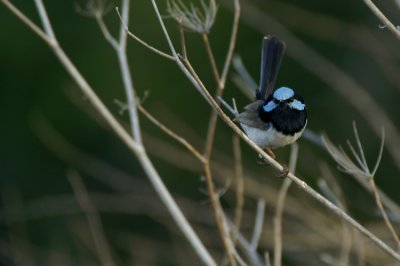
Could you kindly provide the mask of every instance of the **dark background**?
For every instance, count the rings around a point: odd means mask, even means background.
[[[3,204],[0,213],[1,244],[9,240],[13,225],[7,225],[7,209],[12,211],[35,200],[73,194],[66,177],[66,170],[79,168],[79,158],[72,163],[62,158],[63,146],[56,146],[61,153],[57,154],[48,146],[54,138],[45,124],[55,129],[70,143],[94,157],[100,159],[142,181],[155,202],[159,204],[136,159],[117,137],[92,119],[90,106],[47,46],[0,4],[0,191]],[[245,1],[242,6],[251,5],[272,17],[303,42],[355,80],[381,107],[398,128],[400,118],[399,103],[400,76],[392,73],[399,73],[400,43],[388,30],[379,28],[380,23],[362,1]],[[130,39],[128,43],[128,57],[137,94],[141,97],[148,93],[143,104],[152,114],[202,148],[202,142],[196,142],[196,136],[205,139],[210,108],[174,63],[162,58]],[[125,100],[117,59],[114,52],[104,39],[94,20],[78,14],[75,10],[76,1],[44,1],[60,44],[103,101],[120,120],[128,121],[126,113],[121,115],[114,100]],[[355,108],[317,75],[308,71],[289,52],[285,56],[278,79],[278,84],[296,88],[306,100],[309,117],[308,128],[317,133],[326,132],[335,143],[345,144],[346,139],[353,139],[351,123],[356,120],[365,148],[367,160],[373,164],[377,155],[379,138]],[[38,257],[48,249],[67,250],[72,254],[85,254],[85,250],[74,239],[74,222],[83,218],[79,213],[68,214],[67,208],[57,214],[34,218],[36,213],[25,213],[26,222],[16,224],[17,229],[40,251]],[[137,234],[150,239],[170,241],[170,234],[163,221],[157,220],[138,211],[137,215],[103,214],[107,234],[112,236],[114,231]],[[200,179],[201,172],[181,169],[150,152],[157,168],[172,193],[200,202],[206,199],[200,188],[204,186]],[[250,73],[258,81],[260,46],[263,35],[270,34],[280,36],[281,32],[273,25],[258,25],[262,32],[246,22],[248,15],[243,15],[239,30],[236,52],[241,55]],[[130,28],[136,35],[163,51],[169,51],[149,1],[132,1]],[[355,216],[365,222],[375,219],[372,198],[349,177],[336,172],[348,198],[348,204]],[[232,16],[227,0],[219,4],[217,21],[209,35],[218,66],[221,70],[229,39]],[[300,139],[299,173],[308,182],[315,185],[315,178],[321,174],[313,161],[326,159],[333,168],[334,163],[325,152],[305,139]],[[209,89],[213,91],[215,86],[204,48],[197,33],[186,33],[187,45],[190,59]],[[398,169],[385,148],[377,179],[378,185],[396,201],[400,201]],[[220,121],[216,138],[216,149],[231,156],[231,130]],[[88,190],[107,193],[114,190],[87,174],[81,173]],[[235,97],[240,108],[249,102],[229,79],[224,99]],[[392,0],[379,7],[397,26],[400,9]],[[178,146],[142,117],[141,124],[145,133]],[[32,1],[13,1],[17,6],[39,25],[39,20]],[[260,170],[254,152],[242,144],[245,167]],[[111,31],[116,35],[119,25],[115,12],[111,11],[105,19]],[[284,148],[277,151],[278,160],[286,162],[290,148]],[[169,31],[176,37],[177,29],[175,22],[169,18],[167,22]],[[120,264],[128,263],[127,255],[120,251]],[[376,42],[368,46],[369,39],[362,39],[366,31]],[[390,62],[380,56],[382,51],[389,56]],[[287,41],[288,52],[293,49],[291,42]],[[178,124],[183,123],[193,131],[186,130]],[[45,265],[44,259],[37,259],[38,265]],[[159,5],[165,14],[164,3]],[[160,261],[167,261],[162,253]],[[150,149],[156,151],[153,141]],[[122,249],[116,243],[115,250]]]

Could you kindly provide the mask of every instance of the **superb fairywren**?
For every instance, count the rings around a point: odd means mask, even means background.
[[[294,142],[299,138],[304,130],[307,123],[307,119],[306,106],[302,97],[293,89],[286,87],[281,87],[273,91],[275,85],[276,79],[285,48],[284,42],[273,36],[268,36],[263,38],[262,48],[260,87],[256,90],[255,101],[245,107],[245,111],[239,114],[236,118],[250,139],[263,149],[276,148],[284,146]]]

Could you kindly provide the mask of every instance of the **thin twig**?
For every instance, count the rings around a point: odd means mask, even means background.
[[[267,154],[250,139],[248,137],[223,111],[218,104],[213,98],[205,87],[203,83],[194,77],[181,61],[174,47],[167,31],[155,0],[151,0],[156,14],[164,35],[178,66],[198,91],[200,91],[202,96],[207,98],[207,100],[218,113],[224,122],[254,150],[259,154],[273,167],[279,171],[285,170],[283,166],[273,159]],[[287,176],[290,179],[295,183],[304,191],[347,222],[367,237],[376,245],[398,261],[400,261],[400,255],[390,247],[356,221],[350,216],[332,203],[315,190],[307,185],[304,181],[300,179],[296,176],[289,172]]]
[[[349,157],[342,151],[336,148],[329,140],[326,136],[322,136],[322,139],[325,146],[337,162],[347,169],[354,168],[350,171],[349,171],[359,184],[372,194],[374,193],[368,181],[368,179],[372,174],[367,174],[356,167]],[[394,213],[400,217],[400,209],[398,205],[382,191],[378,187],[377,190],[384,206]],[[384,132],[382,132],[382,138],[379,155],[378,154],[377,163],[379,162],[382,155],[383,144],[384,138]],[[375,164],[373,172],[376,173],[378,165]],[[357,161],[360,163],[362,161]],[[369,169],[366,170],[369,172]]]
[[[181,68],[184,72],[187,71],[187,73],[195,84],[202,84],[201,80],[200,79],[188,60],[185,60],[185,64],[184,66],[183,64],[180,60],[180,56],[176,55],[178,60],[178,66],[180,62],[181,64]],[[213,189],[214,185],[210,174],[209,178],[211,179],[208,179],[206,174],[206,179],[209,196],[211,201],[216,200],[218,201],[213,204],[213,207],[220,207],[220,206],[218,198],[216,198],[209,195],[214,194],[216,192],[209,189]],[[232,265],[232,253],[233,252],[229,251],[230,247],[229,243],[232,242],[231,239],[222,239],[224,246],[227,251],[228,257]],[[208,171],[209,164],[210,158],[206,156],[211,156],[211,153],[204,153],[204,157],[207,162],[207,166],[205,163],[204,168],[204,169]],[[203,88],[199,88],[209,100],[211,99],[215,102],[211,95],[209,94],[207,90],[204,90],[204,86]],[[226,236],[220,230],[220,234],[222,238],[223,237]],[[223,221],[216,221],[218,226],[219,223],[221,226]],[[215,216],[216,220],[221,218],[219,216]],[[218,210],[213,210],[214,213],[218,213]],[[189,69],[186,69],[185,65],[186,65]],[[206,143],[208,143],[207,141],[206,139]],[[206,151],[208,150],[206,147]],[[222,227],[219,229],[223,229]],[[208,151],[211,151],[211,147],[210,150]]]
[[[92,202],[90,198],[83,182],[79,174],[75,171],[67,172],[67,177],[74,191],[75,196],[77,201],[82,209],[86,217],[87,222],[89,226],[90,232],[94,242],[96,251],[100,261],[103,266],[111,266],[115,265],[114,261],[112,257],[111,251],[105,236],[102,223],[96,208]]]
[[[116,11],[125,30],[129,36],[141,44],[145,47],[159,55],[173,61],[175,60],[174,57],[166,53],[165,53],[144,41],[140,38],[138,37],[130,31],[128,26],[125,24],[124,23],[120,13],[118,7],[116,7]]]
[[[332,202],[335,202],[339,207],[345,211],[347,211],[347,207],[342,190],[336,179],[326,164],[321,164],[320,168],[324,179],[319,179],[325,182],[325,186],[328,193],[332,198]],[[349,265],[349,259],[351,250],[352,242],[352,232],[355,234],[359,234],[355,230],[349,227],[345,221],[341,220],[342,230],[342,241],[340,254],[339,261],[339,265],[344,266]],[[320,184],[320,180],[318,183],[322,191],[323,191]],[[332,189],[329,189],[331,185]]]
[[[292,179],[285,179],[285,180],[279,191],[278,198],[276,206],[276,213],[274,219],[274,266],[280,266],[282,262],[282,222],[283,214],[285,203],[286,196],[289,189],[292,183]],[[296,167],[298,155],[298,145],[295,143],[291,145],[290,159],[289,162],[289,171],[294,173]]]
[[[240,4],[239,0],[233,0],[234,4],[234,17],[232,25],[231,37],[230,38],[228,51],[226,56],[221,76],[221,80],[220,80],[222,89],[226,87],[225,86],[228,74],[231,64],[236,44],[236,39],[237,39],[241,10]]]
[[[395,26],[391,22],[380,10],[371,0],[363,0],[364,2],[368,7],[378,18],[385,26],[387,26],[391,33],[392,32],[396,38],[400,40],[400,33],[399,29]]]
[[[137,112],[137,108],[138,102],[135,92],[128,62],[127,57],[126,49],[127,43],[127,33],[123,25],[128,25],[129,20],[130,0],[122,0],[122,19],[123,23],[120,28],[120,35],[118,49],[116,50],[121,70],[122,78],[127,99],[129,116],[130,120],[130,125],[133,136],[135,140],[138,144],[142,144],[142,140],[140,128],[139,119]]]
[[[242,22],[263,34],[268,30],[271,31],[271,29],[289,44],[287,54],[302,65],[306,69],[321,79],[326,84],[332,88],[340,95],[351,104],[368,123],[374,131],[376,135],[381,135],[382,125],[385,129],[387,134],[387,143],[386,147],[395,162],[398,169],[400,169],[400,153],[397,151],[400,146],[400,133],[396,126],[387,114],[368,92],[368,90],[364,88],[344,71],[339,68],[327,59],[318,53],[304,42],[297,37],[282,24],[268,14],[257,7],[250,1],[242,1]],[[220,0],[225,5],[231,2],[228,0]]]
[[[249,87],[244,90],[242,90],[247,97],[249,95],[248,99],[254,99],[254,92],[257,88],[258,87],[255,81],[250,74],[244,65],[240,55],[235,55],[233,58],[232,63],[234,68],[238,74],[238,75],[243,81],[242,83],[247,85],[247,87]]]
[[[234,223],[237,229],[240,230],[241,221],[242,217],[244,202],[244,181],[242,161],[241,155],[240,140],[238,136],[237,135],[233,135],[233,150],[235,162],[235,168],[236,190],[236,202],[234,216]]]
[[[182,23],[182,18],[179,22],[178,20],[179,37],[180,37],[182,53],[183,58],[187,59],[187,53],[185,37],[184,30]]]
[[[380,164],[382,158],[384,145],[385,141],[385,131],[383,128],[382,130],[381,144],[380,146],[378,156],[375,164],[373,169],[371,173],[372,176],[376,176],[375,175]]]
[[[352,124],[353,125],[353,129],[357,145],[359,152],[360,158],[361,156],[362,164],[360,165],[363,165],[369,174],[369,170],[365,155],[363,150],[360,138],[358,132],[357,128],[356,123],[354,120]]]
[[[390,231],[396,243],[397,247],[400,253],[400,240],[398,236],[396,231],[394,229],[392,224],[389,219],[381,201],[381,199],[379,196],[375,182],[373,177],[371,177],[369,181],[370,185],[372,189],[375,200],[378,207],[380,211],[386,225]]]
[[[115,50],[118,50],[118,47],[119,45],[117,41],[110,33],[104,21],[101,16],[96,16],[95,18],[97,23],[105,38],[112,46]]]
[[[205,163],[205,159],[204,158],[198,150],[194,147],[184,138],[178,135],[165,125],[163,124],[148,112],[146,110],[143,106],[139,105],[138,106],[138,110],[144,114],[149,120],[161,130],[169,136],[174,139],[181,144],[199,160],[200,162]]]
[[[221,80],[218,69],[212,49],[208,38],[208,34],[207,33],[203,33],[201,36],[203,41],[211,67],[214,77],[214,78],[217,83],[217,90],[221,90],[221,86],[220,82]]]
[[[225,220],[224,214],[215,190],[212,178],[210,166],[210,153],[205,152],[203,156],[206,161],[203,165],[208,194],[210,198],[212,208],[218,230],[224,247],[226,251],[231,264],[236,265],[234,258],[235,252],[233,242],[229,234],[224,233],[229,228],[226,228],[224,220]],[[168,37],[167,41],[175,60],[179,67],[194,84],[202,83],[200,79],[190,64],[186,57],[182,59],[185,60],[185,64],[181,60],[183,56],[179,56],[174,47],[171,40]],[[161,26],[164,32],[167,33],[167,31],[164,24],[156,2],[152,0],[152,3],[158,18]],[[198,87],[199,92],[204,96],[207,101],[209,101],[209,97],[206,95],[208,91]],[[210,146],[206,144],[206,147],[211,147]],[[204,149],[208,152],[208,148]],[[187,64],[188,68],[184,65]]]
[[[215,95],[215,99],[218,99],[218,97],[222,97],[224,90],[226,82],[227,75],[231,64],[237,37],[239,23],[240,13],[240,5],[239,0],[234,0],[234,19],[232,24],[232,28],[230,42],[223,69],[223,74],[220,76],[218,71],[208,38],[208,34],[202,34],[203,42],[204,42],[209,59],[214,75],[217,86],[217,89]],[[210,158],[214,141],[218,115],[217,111],[213,109],[209,120],[209,124],[207,132],[206,142],[204,152],[205,158]],[[220,100],[217,100],[218,105]]]
[[[35,5],[36,7],[43,26],[46,34],[49,39],[54,42],[57,42],[55,35],[48,17],[44,6],[42,0],[33,0],[35,1]]]
[[[261,237],[265,214],[265,209],[266,203],[264,199],[259,199],[257,203],[257,208],[255,220],[254,228],[250,246],[251,246],[252,249],[256,251]]]
[[[386,224],[392,235],[395,240],[400,252],[400,242],[399,238],[386,214],[381,199],[374,180],[375,178],[372,174],[370,170],[365,157],[364,152],[355,122],[353,122],[353,129],[359,153],[357,153],[349,141],[348,144],[352,153],[359,165],[359,168],[356,165],[346,153],[343,149],[337,148],[330,142],[328,138],[324,137],[323,138],[325,145],[329,152],[332,156],[337,162],[340,166],[343,171],[350,174],[355,177],[368,180],[377,205]],[[381,160],[384,143],[384,130],[382,130],[382,137],[378,156],[377,161],[372,172],[376,173],[378,167]]]
[[[236,265],[236,262],[234,258],[234,246],[229,233],[225,233],[226,229],[224,222],[225,219],[222,207],[220,204],[217,194],[215,190],[214,184],[212,180],[212,176],[210,166],[208,160],[203,164],[203,168],[204,172],[208,195],[210,199],[211,204],[213,213],[215,218],[216,225],[225,250],[226,251],[231,265]]]
[[[251,245],[248,241],[235,226],[232,222],[228,220],[228,224],[234,236],[238,241],[239,245],[250,262],[251,262],[250,265],[261,266],[263,266],[262,260],[256,250],[252,249]]]
[[[137,143],[132,138],[115,118],[104,104],[68,57],[60,46],[52,39],[48,36],[44,36],[45,40],[75,82],[102,117],[106,120],[108,124],[133,153],[137,156],[146,174],[163,203],[164,203],[178,226],[192,246],[193,248],[204,264],[209,265],[216,265],[214,260],[197,235],[192,228],[167,189],[145,151],[143,146]],[[37,34],[41,37],[43,37],[40,33],[32,29],[33,23],[27,17],[18,15],[22,12],[16,12],[18,9],[6,0],[1,0],[12,13]],[[48,18],[44,8],[43,4],[40,0],[36,0],[36,2],[44,12],[39,13],[41,19],[43,24],[48,23]]]
[[[51,46],[53,41],[49,40],[49,39],[45,32],[41,29],[33,22],[23,13],[10,2],[7,0],[1,0],[2,3],[19,19],[30,29],[49,45]]]

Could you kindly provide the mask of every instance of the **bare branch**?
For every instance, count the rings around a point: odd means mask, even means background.
[[[235,168],[236,190],[236,201],[234,219],[234,223],[237,229],[240,230],[241,221],[243,212],[244,200],[244,181],[242,161],[241,155],[240,140],[237,135],[233,135],[232,139],[233,143],[233,150],[235,161]]]
[[[273,159],[267,154],[251,140],[248,137],[239,127],[235,125],[233,121],[223,112],[219,105],[210,94],[202,82],[195,78],[191,73],[181,61],[180,57],[178,56],[170,38],[161,16],[155,0],[151,0],[161,28],[167,41],[172,53],[176,59],[176,63],[185,75],[191,82],[198,91],[200,91],[202,96],[206,97],[208,101],[214,109],[216,109],[219,115],[225,123],[253,149],[259,154],[273,167],[280,171],[284,170],[283,166]],[[316,191],[310,187],[301,179],[289,172],[287,176],[290,179],[295,183],[303,190],[332,211],[332,212],[341,217],[347,222],[371,240],[375,244],[391,256],[400,262],[400,255],[390,247],[383,242],[377,237],[361,225],[351,217]]]
[[[125,24],[124,23],[120,13],[118,7],[116,7],[116,11],[118,15],[125,30],[129,36],[141,44],[145,47],[154,52],[170,60],[175,61],[175,58],[172,56],[163,52],[152,46],[138,37],[130,31],[128,26]]]
[[[257,203],[257,208],[255,221],[253,233],[250,245],[252,249],[257,250],[258,245],[262,234],[263,222],[264,224],[265,209],[266,203],[264,199],[259,199]]]
[[[282,263],[282,222],[283,214],[285,203],[286,196],[289,189],[292,183],[292,179],[285,179],[285,180],[281,187],[279,191],[278,198],[276,206],[276,211],[274,219],[274,266],[280,266]],[[298,155],[298,146],[295,142],[291,145],[291,149],[289,165],[289,171],[294,172],[296,168],[297,161]]]
[[[181,144],[197,158],[200,162],[204,163],[205,161],[204,157],[201,155],[199,151],[195,148],[185,139],[174,132],[165,125],[160,122],[148,112],[145,110],[143,106],[139,105],[138,106],[139,111],[143,113],[149,120],[161,130],[172,138],[174,139]]]
[[[83,182],[79,174],[75,171],[67,172],[67,177],[74,191],[75,196],[86,217],[87,223],[88,223],[91,235],[94,241],[96,251],[102,265],[105,266],[111,266],[115,265],[114,261],[112,257],[111,251],[105,236],[102,223],[96,208],[92,202],[90,198]]]
[[[384,145],[385,141],[385,132],[383,128],[382,131],[381,143],[377,159],[374,167],[371,174],[372,176],[376,176],[375,175],[380,164],[382,158]]]
[[[10,2],[7,0],[1,0],[2,3],[18,18],[36,34],[44,41],[49,45],[52,45],[52,42],[43,30],[41,29],[33,22],[27,17],[14,5]]]
[[[380,10],[371,0],[363,0],[364,2],[368,7],[377,17],[385,26],[387,26],[390,31],[396,38],[400,40],[400,33],[399,29],[395,26],[393,24]]]
[[[381,201],[381,199],[377,190],[376,184],[375,183],[374,178],[370,178],[369,182],[373,192],[375,199],[377,205],[383,218],[385,223],[392,235],[396,243],[398,251],[400,252],[400,240],[398,235],[389,219],[387,214],[385,210]]]
[[[251,265],[259,266],[263,266],[262,260],[258,254],[257,251],[251,248],[251,245],[247,240],[240,232],[231,221],[228,220],[228,224],[234,236],[238,241],[239,245],[244,252],[246,256],[249,260],[251,263]]]
[[[99,113],[107,122],[114,131],[134,154],[138,157],[139,161],[157,193],[178,225],[178,226],[192,246],[204,264],[211,265],[217,265],[188,222],[162,181],[157,171],[148,156],[141,142],[140,130],[135,110],[136,101],[129,101],[130,112],[134,112],[130,119],[136,120],[132,124],[135,133],[136,141],[129,135],[96,94],[88,83],[58,44],[56,40],[45,10],[41,0],[36,0],[41,19],[45,25],[46,34],[51,34],[44,39],[53,51],[62,64],[81,90]],[[122,71],[125,83],[125,87],[129,89],[129,95],[128,99],[134,99],[133,86],[129,86],[129,80],[130,75],[126,60],[123,56],[119,56],[121,66],[125,66]],[[129,6],[129,0],[123,0],[123,10],[127,10]],[[33,30],[31,24],[27,23],[22,16],[15,15]],[[124,11],[122,16],[125,23],[127,23],[128,19],[126,11]],[[121,33],[121,43],[124,43],[124,34]],[[125,49],[125,45],[122,45],[121,51]],[[2,3],[6,4],[6,0],[2,0]],[[50,36],[54,37],[52,40]]]
[[[369,172],[369,169],[365,156],[362,146],[360,138],[358,132],[358,131],[355,120],[354,122],[353,120],[353,129],[357,145],[359,150],[359,154],[361,158],[363,167],[364,168]]]
[[[231,66],[232,59],[234,52],[236,44],[236,41],[238,33],[238,29],[240,17],[240,4],[239,0],[233,0],[234,2],[234,19],[233,21],[231,34],[228,51],[225,60],[224,66],[221,74],[221,78],[220,83],[221,81],[221,87],[224,89],[227,78],[230,66]]]
[[[48,36],[51,41],[56,42],[56,38],[50,22],[46,11],[44,6],[42,0],[34,0],[35,2],[36,7],[38,11],[39,15],[47,36]]]

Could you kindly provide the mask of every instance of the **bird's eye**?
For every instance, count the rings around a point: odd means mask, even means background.
[[[276,104],[279,104],[281,102],[275,98],[273,98],[273,102]]]

